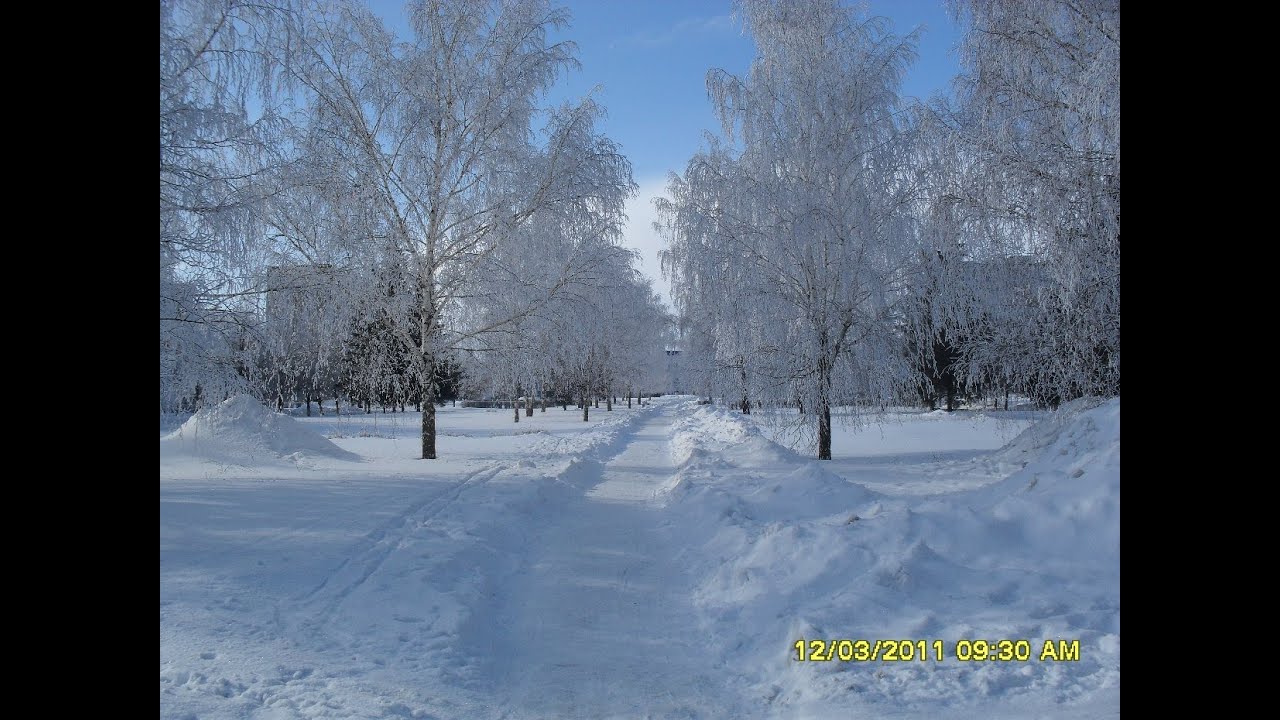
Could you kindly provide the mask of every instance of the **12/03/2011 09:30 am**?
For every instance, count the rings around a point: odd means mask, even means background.
[[[866,639],[806,640],[802,638],[793,644],[796,661],[888,662],[933,661],[941,662],[948,657],[946,642],[940,639],[927,640],[872,640]],[[1026,662],[1032,659],[1032,642],[1026,639],[982,640],[961,639],[954,643],[950,657],[962,662],[977,661]],[[1080,661],[1079,640],[1044,639],[1037,657],[1038,661]]]

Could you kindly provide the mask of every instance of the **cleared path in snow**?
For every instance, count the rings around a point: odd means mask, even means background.
[[[675,469],[671,456],[670,433],[675,414],[688,409],[684,402],[661,405],[637,428],[625,449],[602,466],[600,480],[566,502],[555,518],[546,518],[539,533],[530,539],[525,569],[504,589],[506,602],[495,619],[498,694],[513,717],[720,717],[726,714],[726,673],[713,667],[691,598],[691,579],[685,574],[655,494],[670,482]]]

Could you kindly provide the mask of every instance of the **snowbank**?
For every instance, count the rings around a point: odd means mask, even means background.
[[[836,702],[841,709],[961,717],[993,707],[1012,717],[1049,696],[1058,698],[1063,717],[1119,699],[1119,401],[1079,400],[1032,427],[991,456],[989,466],[1016,472],[979,489],[913,501],[879,495],[831,472],[825,464],[740,463],[741,449],[756,442],[749,426],[731,415],[708,417],[702,438],[675,436],[684,460],[668,503],[694,543],[692,575],[704,578],[697,592],[708,637],[720,639],[726,664],[758,668],[757,689],[782,716],[824,715]],[[787,651],[801,639],[943,639],[948,659],[940,663],[800,663]],[[956,661],[957,640],[1028,639],[1038,654],[1044,640],[1080,640],[1079,662],[970,663]],[[761,445],[748,454],[757,458],[770,456]]]
[[[1120,399],[1105,401],[1086,397],[1063,406],[1054,416],[1030,427],[997,454],[1003,461],[1020,463],[1022,469],[991,487],[976,493],[972,505],[988,518],[990,527],[1003,526],[1009,535],[1016,535],[1019,543],[1040,557],[1059,558],[1067,562],[1116,567],[1118,572],[1120,545]]]
[[[343,450],[326,438],[312,431],[290,417],[275,413],[250,396],[241,394],[234,396],[214,407],[202,410],[191,417],[180,428],[161,439],[161,455],[181,454],[228,463],[249,465],[274,457],[295,461],[312,456],[322,456],[343,460],[359,460],[358,456]]]

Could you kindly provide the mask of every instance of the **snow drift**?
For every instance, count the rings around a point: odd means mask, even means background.
[[[1094,399],[1069,404],[973,465],[994,469],[986,487],[922,498],[893,497],[872,492],[816,463],[781,463],[787,451],[765,452],[758,435],[739,417],[717,413],[708,436],[675,438],[682,457],[680,489],[669,496],[669,508],[682,516],[681,527],[697,527],[694,576],[705,578],[695,592],[709,637],[721,639],[725,664],[758,668],[755,685],[774,711],[787,715],[823,714],[831,702],[876,713],[886,708],[938,717],[963,717],[991,707],[1012,718],[1047,696],[1056,697],[1064,716],[1118,702],[1119,670],[1119,399],[1104,402]],[[801,638],[943,639],[952,650],[944,663],[799,663],[786,650]],[[1080,640],[1079,662],[961,663],[953,651],[960,639],[1028,639],[1036,649],[1046,639]],[[726,462],[726,458],[760,457],[757,463]]]
[[[250,396],[242,394],[232,397],[216,406],[198,411],[178,429],[161,439],[161,452],[190,455],[200,458],[236,464],[253,464],[272,457],[295,461],[311,456],[321,456],[344,460],[359,460],[358,456],[343,450],[326,438],[308,429],[291,417],[275,413]]]

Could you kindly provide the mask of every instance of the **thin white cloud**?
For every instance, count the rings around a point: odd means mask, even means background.
[[[729,32],[733,30],[734,24],[731,15],[718,15],[708,18],[687,18],[664,30],[658,31],[639,31],[622,40],[622,45],[637,47],[652,47],[667,46],[686,39],[694,39],[705,34]]]
[[[654,197],[666,195],[666,178],[654,178],[639,181],[639,193],[626,204],[626,210],[629,220],[623,232],[623,244],[638,251],[641,259],[639,270],[654,280],[654,289],[661,295],[664,302],[671,308],[670,285],[662,276],[658,252],[665,248],[666,242],[653,227],[653,223],[659,218],[652,201]]]

